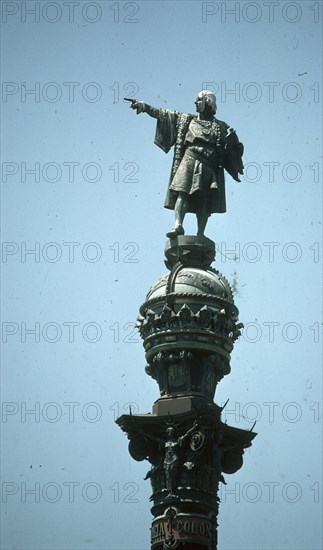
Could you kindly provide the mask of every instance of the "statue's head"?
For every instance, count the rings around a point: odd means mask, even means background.
[[[215,114],[217,109],[216,104],[216,98],[213,92],[212,92],[208,90],[203,90],[199,92],[195,101],[196,108],[197,112],[202,113],[207,109],[208,110],[213,114]]]
[[[168,427],[166,431],[167,434],[169,438],[173,438],[175,435],[175,431],[174,427]]]

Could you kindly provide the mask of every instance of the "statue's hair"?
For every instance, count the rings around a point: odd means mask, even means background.
[[[176,432],[177,431],[176,426],[172,418],[169,416],[170,417],[166,420],[164,420],[165,424],[165,428],[164,429],[167,434],[168,429],[171,428]]]
[[[202,94],[203,98],[205,102],[205,105],[211,108],[214,114],[215,114],[217,109],[216,102],[216,97],[214,93],[209,90],[201,90],[198,95]]]

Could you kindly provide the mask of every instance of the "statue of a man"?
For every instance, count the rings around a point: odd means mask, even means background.
[[[157,120],[155,144],[167,153],[174,145],[174,157],[167,194],[164,206],[175,211],[175,227],[166,235],[171,238],[184,234],[183,223],[186,212],[196,213],[198,229],[197,235],[203,236],[209,215],[215,212],[221,213],[226,211],[224,169],[237,181],[241,181],[238,175],[243,173],[243,165],[242,161],[243,145],[239,141],[236,133],[228,124],[215,118],[216,108],[216,99],[214,94],[206,89],[198,93],[195,103],[197,115],[182,113],[165,109],[155,108],[141,101],[132,100],[131,107],[139,113],[145,112]]]
[[[167,428],[167,439],[164,445],[165,449],[165,455],[163,463],[166,480],[166,485],[169,496],[174,496],[177,487],[178,475],[179,473],[181,449],[186,439],[190,435],[196,430],[197,426],[197,422],[195,422],[192,428],[187,431],[184,435],[178,438],[175,437],[175,430],[172,426]]]
[[[138,430],[142,435],[144,440],[149,440],[157,443],[159,450],[158,456],[160,457],[162,449],[164,449],[164,456],[162,464],[165,476],[166,484],[166,488],[168,492],[168,496],[174,496],[177,488],[178,477],[180,470],[180,461],[183,451],[184,444],[189,436],[190,436],[197,431],[198,423],[196,420],[193,425],[183,436],[176,437],[175,427],[171,426],[166,429],[166,438],[160,438],[143,432],[142,430]],[[161,460],[158,465],[154,465],[152,469],[147,473],[144,479],[152,478],[152,483],[154,483],[154,475],[161,465]],[[151,457],[149,460],[152,462]]]

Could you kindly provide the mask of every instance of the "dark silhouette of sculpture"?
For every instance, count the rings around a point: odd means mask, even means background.
[[[175,437],[175,429],[172,427],[167,428],[167,434],[168,438],[164,444],[165,450],[165,455],[163,464],[166,480],[166,486],[169,496],[174,496],[177,487],[177,483],[180,464],[181,453],[181,449],[186,439],[190,435],[195,431],[197,424],[195,423],[193,427],[185,433],[186,434],[178,438]]]
[[[166,154],[174,145],[174,157],[167,194],[164,206],[175,211],[175,227],[166,235],[171,238],[184,234],[183,223],[186,212],[196,213],[198,229],[197,235],[203,236],[209,215],[216,212],[221,213],[226,211],[224,169],[236,180],[240,182],[239,175],[243,173],[243,165],[242,161],[243,145],[239,142],[236,132],[226,123],[215,118],[216,108],[216,99],[214,94],[207,90],[202,90],[198,95],[195,102],[197,115],[180,113],[180,112],[156,108],[137,100],[131,100],[131,108],[136,110],[138,114],[144,112],[157,119],[155,142]]]
[[[182,452],[184,444],[188,437],[196,431],[198,425],[195,421],[193,425],[183,436],[176,437],[176,432],[174,426],[169,426],[166,430],[166,438],[164,439],[147,434],[143,434],[144,439],[157,443],[159,448],[164,450],[164,455],[163,462],[159,461],[159,464],[154,464],[151,470],[146,475],[145,479],[153,477],[155,472],[160,469],[161,465],[162,465],[165,477],[166,485],[168,496],[172,497],[175,496],[178,482],[178,476],[181,464]],[[138,430],[140,434],[142,430]]]

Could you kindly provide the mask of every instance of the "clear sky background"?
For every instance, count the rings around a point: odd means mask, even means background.
[[[230,399],[222,418],[230,424],[248,430],[257,418],[257,439],[244,456],[244,466],[222,486],[219,519],[219,549],[224,550],[318,550],[322,548],[321,349],[321,115],[322,107],[321,52],[322,2],[206,2],[193,1],[81,2],[2,2],[2,275],[2,501],[1,549],[56,550],[66,549],[149,550],[150,484],[143,479],[150,464],[133,462],[127,450],[127,438],[113,421],[132,404],[133,412],[148,413],[159,395],[157,384],[145,374],[144,352],[133,324],[150,285],[166,271],[162,260],[166,233],[173,225],[173,212],[162,208],[172,160],[154,145],[155,121],[144,114],[137,116],[121,98],[129,95],[157,106],[193,113],[196,93],[206,85],[217,94],[218,117],[234,127],[245,146],[245,174],[240,185],[227,176],[227,213],[211,217],[205,234],[218,244],[215,265],[237,288],[236,301],[245,330],[232,355],[232,372],[217,386],[216,401],[219,405]],[[190,214],[185,221],[186,234],[195,234],[196,220]]]

